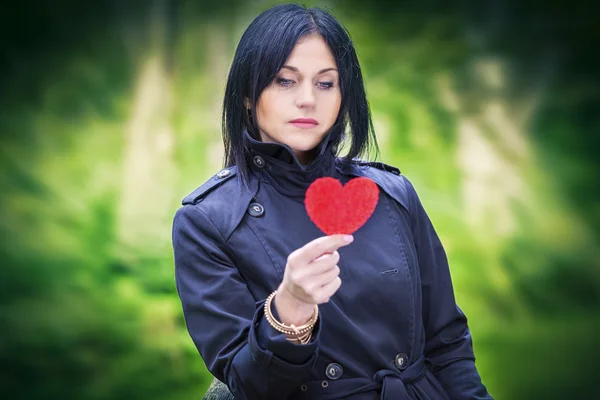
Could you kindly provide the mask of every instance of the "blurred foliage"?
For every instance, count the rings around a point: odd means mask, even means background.
[[[91,3],[64,0],[56,2],[13,1],[0,12],[0,223],[2,267],[0,271],[0,362],[8,368],[0,378],[2,399],[167,399],[200,398],[211,379],[187,334],[173,283],[170,223],[181,198],[220,168],[222,162],[219,129],[221,95],[237,39],[247,24],[273,1],[102,1]],[[414,183],[448,251],[458,300],[471,321],[479,370],[496,399],[600,398],[594,364],[600,353],[600,236],[599,79],[595,47],[600,40],[591,2],[560,3],[525,1],[453,2],[438,1],[404,2],[334,0],[308,3],[328,8],[349,28],[361,60],[384,161],[398,166]]]

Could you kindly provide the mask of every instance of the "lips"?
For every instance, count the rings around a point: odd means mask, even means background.
[[[300,118],[296,119],[289,122],[296,123],[305,123],[318,124],[318,123],[315,119],[309,118]]]
[[[309,118],[299,118],[294,120],[290,121],[290,123],[297,127],[306,129],[315,127],[318,123],[315,119]]]

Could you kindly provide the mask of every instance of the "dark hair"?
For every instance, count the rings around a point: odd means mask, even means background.
[[[351,146],[344,160],[349,161],[360,156],[367,156],[373,147],[377,156],[379,150],[377,144],[365,91],[361,70],[353,44],[346,29],[327,11],[317,8],[307,8],[294,4],[285,4],[272,7],[260,14],[248,27],[241,37],[230,69],[223,103],[222,128],[225,153],[224,167],[236,165],[243,181],[247,182],[247,150],[244,144],[243,132],[246,128],[255,139],[260,140],[259,130],[255,119],[249,117],[245,99],[249,99],[251,104],[250,115],[256,115],[256,104],[262,92],[274,79],[300,39],[311,34],[317,34],[323,37],[337,63],[341,96],[340,112],[331,132],[332,149],[337,154],[341,143],[347,139],[345,131],[347,125],[350,126]]]

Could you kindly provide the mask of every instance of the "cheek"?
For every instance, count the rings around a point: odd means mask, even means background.
[[[341,105],[341,96],[339,92],[335,93],[328,94],[331,95],[326,100],[326,107],[325,107],[327,114],[327,118],[333,121],[337,118]]]
[[[277,105],[276,96],[269,90],[265,90],[258,100],[257,106],[257,110],[258,118],[264,122],[270,119],[270,117],[277,113]]]

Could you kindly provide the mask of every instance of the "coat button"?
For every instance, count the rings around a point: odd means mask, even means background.
[[[400,370],[405,370],[408,364],[408,357],[407,355],[403,353],[398,353],[400,354],[396,355],[395,360],[394,362],[396,367]]]
[[[254,163],[257,167],[262,168],[265,166],[265,162],[263,158],[262,157],[257,155],[258,156],[254,156],[253,161]]]
[[[221,179],[228,177],[231,173],[229,169],[225,169],[217,173],[217,177]]]
[[[261,204],[257,203],[251,203],[248,208],[248,213],[253,217],[259,217],[263,215],[264,213],[264,208]]]
[[[342,376],[343,372],[343,368],[339,364],[335,363],[330,363],[326,368],[326,376],[331,379],[334,380],[338,379]]]

